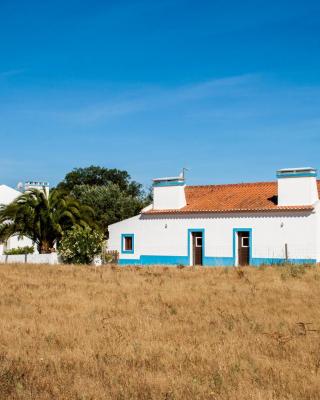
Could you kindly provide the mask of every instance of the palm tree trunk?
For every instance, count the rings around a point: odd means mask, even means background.
[[[50,253],[52,248],[54,247],[54,243],[50,241],[42,240],[38,247],[39,254],[46,254]]]

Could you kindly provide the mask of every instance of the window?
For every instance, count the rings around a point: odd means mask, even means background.
[[[196,237],[196,247],[202,247],[202,237],[198,237],[200,236]]]
[[[249,247],[249,237],[242,237],[242,247]]]
[[[122,234],[121,251],[123,253],[134,253],[134,234]]]
[[[133,249],[133,242],[132,237],[127,236],[123,239],[125,240],[124,246],[124,250],[127,251],[132,251]]]

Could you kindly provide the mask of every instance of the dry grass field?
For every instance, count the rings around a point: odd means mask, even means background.
[[[261,399],[320,399],[320,267],[280,267],[232,269],[214,268],[197,269],[189,268],[136,268],[60,266],[0,265],[0,399],[82,399],[234,399],[238,400]]]

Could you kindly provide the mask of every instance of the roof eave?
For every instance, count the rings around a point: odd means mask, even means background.
[[[298,212],[311,211],[315,210],[313,206],[299,206],[295,207],[291,206],[289,207],[266,208],[254,209],[249,209],[215,210],[151,210],[141,213],[147,215],[175,214],[195,214],[200,213],[215,214],[238,213],[243,213],[272,212]]]

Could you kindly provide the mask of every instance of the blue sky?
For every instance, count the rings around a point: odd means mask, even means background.
[[[128,170],[134,179],[148,185],[153,177],[178,174],[183,166],[189,169],[188,184],[196,184],[266,180],[274,180],[276,168],[296,166],[320,167],[320,3],[316,1],[244,1],[120,0],[116,1],[76,0],[46,2],[38,0],[0,0],[0,137],[1,141],[0,182],[13,185],[22,180],[49,180],[54,186],[71,169],[92,164]]]

